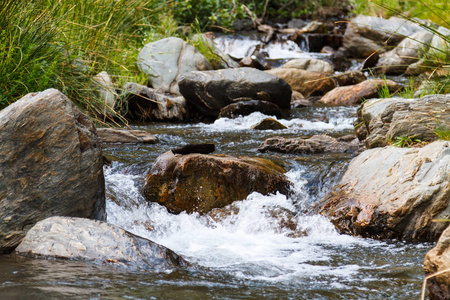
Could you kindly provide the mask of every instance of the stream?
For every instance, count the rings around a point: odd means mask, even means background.
[[[104,146],[104,154],[113,160],[111,166],[105,166],[108,222],[168,247],[199,267],[195,270],[170,270],[159,273],[130,272],[117,268],[74,261],[29,259],[12,256],[0,256],[0,299],[315,299],[419,299],[424,274],[422,263],[426,253],[434,246],[430,243],[407,243],[399,241],[380,241],[339,234],[328,220],[322,216],[305,214],[305,209],[325,195],[342,175],[351,156],[347,154],[299,155],[257,152],[258,146],[266,139],[273,136],[294,137],[309,137],[315,134],[329,134],[335,137],[352,134],[356,107],[305,107],[292,110],[288,119],[277,119],[289,128],[277,131],[252,131],[251,126],[268,116],[258,113],[235,119],[220,118],[211,124],[135,124],[131,128],[147,130],[159,138],[158,144],[112,144]],[[140,195],[146,174],[156,157],[172,148],[191,143],[215,143],[217,153],[238,156],[257,156],[269,159],[284,167],[295,191],[292,196],[251,194],[245,200],[234,203],[230,213],[218,218],[182,213],[175,216],[156,203],[149,203]]]

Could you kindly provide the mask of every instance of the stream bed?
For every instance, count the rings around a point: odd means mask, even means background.
[[[343,172],[351,158],[348,154],[318,155],[297,155],[257,152],[257,147],[266,139],[273,136],[302,137],[327,133],[336,137],[352,133],[356,107],[306,107],[293,110],[289,118],[278,120],[289,128],[279,131],[259,131],[249,128],[267,116],[257,113],[235,119],[220,119],[211,124],[160,124],[134,125],[132,129],[144,129],[156,134],[159,139],[158,144],[117,144],[105,145],[104,154],[113,159],[113,163],[105,168],[108,222],[168,247],[199,267],[195,270],[170,270],[159,273],[130,272],[110,266],[71,261],[28,259],[11,256],[0,256],[0,299],[415,299],[419,298],[424,273],[422,263],[426,253],[434,246],[430,243],[408,243],[397,241],[379,241],[338,234],[328,220],[318,215],[307,215],[304,210],[325,195]],[[195,214],[170,215],[165,208],[155,203],[147,203],[141,194],[146,174],[156,157],[172,148],[186,144],[204,142],[215,143],[217,153],[239,156],[257,156],[269,159],[283,166],[296,191],[292,196],[251,194],[246,200],[235,202],[233,212],[216,219]]]

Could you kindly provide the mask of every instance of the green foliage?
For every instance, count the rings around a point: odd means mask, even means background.
[[[436,120],[437,126],[437,127],[434,131],[437,136],[442,140],[445,140],[450,141],[450,127],[442,125],[439,120]]]
[[[413,77],[409,77],[408,79],[408,83],[397,93],[399,97],[406,98],[414,98],[415,90],[416,92],[415,84],[415,80]]]
[[[405,136],[401,136],[395,137],[395,139],[393,142],[389,137],[388,142],[388,143],[395,147],[406,147],[408,148],[416,144],[418,144],[422,142],[421,139],[412,137],[413,136],[409,136],[403,135]]]

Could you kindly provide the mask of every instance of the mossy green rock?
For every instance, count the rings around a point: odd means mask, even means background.
[[[165,206],[171,213],[180,213],[184,211],[188,213],[197,212],[203,214],[208,212],[215,208],[223,207],[237,200],[243,200],[252,192],[267,194],[279,192],[285,194],[289,193],[290,183],[284,175],[284,169],[265,159],[245,157],[240,158],[223,155],[189,154],[185,155],[175,155],[170,151],[157,158],[149,173],[144,187],[143,194],[148,201],[155,202]]]

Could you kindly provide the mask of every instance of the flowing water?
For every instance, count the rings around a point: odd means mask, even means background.
[[[314,299],[415,299],[419,298],[423,275],[422,263],[425,254],[432,248],[432,244],[415,244],[396,241],[379,241],[338,234],[325,217],[305,214],[305,209],[325,195],[343,172],[351,157],[347,154],[311,155],[297,155],[257,152],[257,147],[266,139],[273,136],[302,137],[327,133],[333,136],[340,136],[352,133],[356,107],[307,107],[293,110],[288,118],[278,120],[289,128],[278,131],[257,131],[249,128],[267,116],[257,113],[235,119],[220,119],[212,124],[164,124],[134,125],[133,129],[145,129],[157,135],[159,143],[150,145],[106,145],[103,152],[114,161],[110,166],[105,166],[108,221],[136,234],[148,238],[173,250],[198,267],[193,270],[170,270],[158,273],[131,272],[109,266],[72,261],[29,259],[12,256],[0,256],[0,299]],[[169,214],[165,208],[155,203],[147,203],[140,194],[146,174],[157,156],[181,144],[214,142],[217,153],[239,156],[257,156],[270,159],[287,169],[287,175],[294,185],[295,193],[289,197],[279,194],[266,196],[254,193],[230,206],[228,212],[217,218],[182,213],[178,215]],[[301,55],[299,50],[292,55]]]

